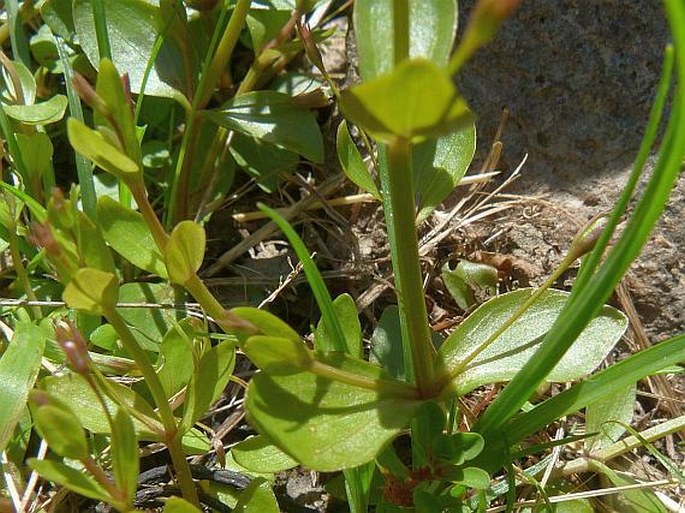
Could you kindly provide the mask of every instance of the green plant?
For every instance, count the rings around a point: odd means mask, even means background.
[[[16,295],[29,300],[29,308],[9,311],[13,332],[0,357],[0,376],[7,392],[0,396],[2,462],[18,482],[31,481],[23,467],[33,427],[53,453],[28,460],[31,468],[53,483],[126,512],[134,508],[139,470],[138,442],[161,442],[168,451],[182,497],[167,500],[164,511],[191,511],[217,497],[241,511],[279,511],[270,483],[274,473],[301,464],[318,471],[341,471],[351,511],[397,511],[409,506],[418,511],[478,511],[517,485],[512,466],[518,457],[543,452],[549,445],[526,447],[522,441],[562,417],[586,407],[593,427],[623,416],[602,406],[608,402],[630,404],[636,381],[685,359],[685,338],[681,335],[629,358],[533,406],[527,403],[543,381],[571,381],[592,374],[625,330],[626,317],[604,303],[640,249],[664,205],[685,153],[685,90],[676,87],[657,166],[624,231],[610,249],[609,243],[632,195],[656,134],[676,55],[685,55],[685,7],[676,0],[665,0],[675,42],[667,50],[661,86],[632,178],[612,214],[580,231],[559,269],[538,289],[522,289],[493,298],[474,311],[446,340],[435,341],[428,326],[415,228],[461,179],[474,154],[474,120],[451,78],[481,45],[488,43],[518,1],[481,0],[455,52],[456,1],[359,0],[354,11],[362,84],[341,92],[329,83],[346,119],[337,132],[337,154],[348,177],[383,203],[399,305],[383,313],[367,358],[354,300],[346,293],[332,299],[310,254],[294,229],[273,209],[262,207],[287,236],[300,259],[321,313],[311,349],[287,323],[267,311],[247,306],[226,310],[198,276],[205,255],[207,202],[229,190],[236,165],[255,175],[265,189],[274,188],[274,177],[295,168],[300,155],[316,163],[323,160],[322,137],[309,106],[322,104],[319,93],[297,88],[295,76],[280,90],[259,90],[303,48],[330,82],[314,43],[325,34],[304,27],[292,38],[297,20],[315,5],[300,1],[265,10],[250,2],[187,2],[198,11],[176,1],[51,0],[40,4],[40,14],[55,38],[31,38],[33,59],[65,78],[67,98],[56,94],[44,102],[35,102],[36,85],[16,2],[8,2],[14,61],[3,60],[9,99],[0,107],[0,124],[13,164],[0,201],[0,222],[16,275]],[[248,384],[246,403],[249,420],[259,433],[234,447],[226,464],[253,477],[242,491],[218,484],[202,489],[185,456],[209,451],[210,441],[200,420],[231,379],[238,348],[260,369]],[[78,182],[67,195],[56,189],[48,124],[62,119],[68,102],[66,133],[76,156]],[[467,432],[461,429],[460,398],[482,384],[509,382]],[[603,462],[624,450],[600,433],[590,433],[587,445]],[[560,274],[581,257],[581,271],[570,294],[550,288]],[[243,76],[228,69],[241,34],[251,61]],[[348,128],[355,124],[381,183],[369,173]],[[647,443],[683,425],[682,418],[657,431],[637,435]],[[204,310],[199,319],[181,305],[188,293]],[[599,462],[593,468],[616,484],[626,479]],[[492,476],[503,468],[509,471],[505,486],[492,486]],[[677,83],[685,85],[685,64],[677,60]],[[175,304],[180,311],[147,308],[150,303]],[[185,130],[176,145],[173,131],[181,124]],[[119,383],[120,377],[137,378],[131,387]],[[94,175],[90,162],[107,173]],[[166,116],[174,127],[159,128]],[[82,113],[79,95],[91,110]],[[292,98],[291,90],[311,93]],[[225,333],[211,334],[210,323]],[[49,302],[60,296],[66,305]]]
[[[459,166],[439,166],[440,146],[446,144],[469,156],[470,113],[450,81],[466,59],[491,37],[516,2],[480,2],[456,51],[450,56],[452,40],[438,41],[433,34],[453,33],[454,5],[443,2],[423,4],[369,0],[355,5],[355,23],[360,71],[364,82],[340,94],[342,114],[377,142],[376,166],[381,192],[366,171],[344,124],[338,132],[338,156],[351,179],[384,202],[399,310],[378,327],[401,339],[376,338],[381,347],[370,347],[375,366],[360,359],[356,322],[345,303],[332,302],[298,235],[271,211],[299,255],[323,316],[312,352],[278,329],[265,329],[255,322],[261,334],[247,339],[242,349],[262,371],[249,383],[247,409],[265,444],[270,442],[306,466],[325,471],[346,469],[348,500],[353,511],[365,511],[374,477],[367,464],[373,457],[386,478],[386,498],[377,499],[379,508],[413,505],[420,511],[479,509],[479,500],[469,489],[486,490],[489,475],[503,466],[508,467],[520,453],[514,448],[537,430],[583,407],[597,416],[600,401],[616,394],[623,398],[634,381],[684,358],[682,335],[594,375],[592,379],[520,412],[542,381],[570,381],[592,373],[628,326],[624,316],[610,307],[602,306],[643,244],[679,172],[683,154],[682,87],[674,91],[674,103],[656,171],[626,229],[612,248],[607,245],[629,201],[654,138],[669,79],[674,49],[668,49],[661,89],[633,175],[614,211],[599,228],[594,223],[578,235],[562,264],[541,289],[517,291],[491,300],[478,309],[436,348],[428,329],[415,227],[416,212],[424,212],[415,199],[413,177],[424,188],[437,170],[458,176]],[[483,383],[510,381],[475,423],[468,443],[455,430],[455,400]],[[581,272],[570,294],[548,289],[562,272],[582,256]],[[410,426],[412,447],[410,469],[400,463],[389,442]],[[678,53],[682,5],[666,2]],[[434,148],[427,169],[425,156],[415,162],[426,146]],[[382,10],[393,13],[392,20],[374,15]],[[435,31],[423,31],[426,26],[443,28]],[[679,78],[685,68],[679,60]],[[445,411],[451,415],[446,429]]]

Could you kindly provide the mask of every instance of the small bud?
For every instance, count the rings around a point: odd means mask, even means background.
[[[72,80],[73,86],[77,93],[83,100],[83,101],[95,111],[106,117],[110,117],[110,112],[104,99],[97,94],[95,90],[81,74],[75,73]]]
[[[31,232],[29,239],[32,243],[45,249],[47,254],[51,257],[59,257],[62,253],[61,247],[53,235],[51,227],[47,224],[40,224],[34,223],[31,227]]]
[[[65,353],[69,366],[73,371],[79,374],[89,374],[90,359],[86,342],[71,320],[63,319],[54,322],[54,328],[57,342]]]
[[[130,77],[126,71],[121,77],[124,94],[126,100],[128,105],[132,107],[135,105],[132,96],[131,90]]]
[[[313,39],[311,31],[307,24],[302,24],[299,20],[297,23],[297,29],[305,49],[306,54],[310,60],[324,76],[327,75],[321,54]]]
[[[572,241],[569,255],[576,259],[592,251],[594,248],[606,225],[606,214],[599,214],[591,219],[577,234]]]
[[[463,37],[451,59],[449,69],[451,74],[456,73],[467,60],[481,47],[493,40],[502,23],[511,16],[522,0],[480,0],[475,7],[470,18]]]

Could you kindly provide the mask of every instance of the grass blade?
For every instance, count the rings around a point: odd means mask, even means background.
[[[97,217],[96,201],[97,201],[91,166],[87,159],[79,153],[75,151],[75,159],[83,209],[86,214],[91,220],[95,221]],[[84,123],[83,111],[80,99],[73,86],[73,69],[67,51],[66,45],[62,37],[58,35],[54,35],[59,56],[62,65],[69,106],[70,116]]]
[[[257,206],[277,224],[292,246],[301,262],[306,276],[322,315],[323,320],[330,338],[331,345],[326,347],[316,347],[324,352],[333,351],[346,352],[347,347],[342,329],[338,321],[330,294],[317,267],[304,243],[289,223],[274,210],[262,204]],[[329,341],[321,341],[326,343]]]

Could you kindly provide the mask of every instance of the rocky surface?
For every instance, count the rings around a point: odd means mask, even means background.
[[[558,209],[542,209],[530,224],[510,223],[507,235],[514,247],[529,258],[546,250],[545,245],[564,244],[573,233],[577,222],[582,223],[596,213],[610,209],[625,183],[642,136],[660,74],[663,52],[669,36],[661,4],[652,0],[623,1],[619,0],[527,0],[504,26],[493,43],[480,51],[459,78],[460,88],[479,117],[479,147],[482,152],[489,147],[504,107],[509,108],[510,116],[502,138],[505,145],[503,168],[513,168],[526,152],[529,156],[522,177],[511,190],[525,194],[547,193]],[[654,341],[685,331],[685,264],[679,254],[685,245],[685,179],[681,178],[660,224],[630,274],[630,287],[640,315]],[[474,1],[460,1],[460,33],[464,28]],[[558,215],[561,208],[567,215]]]

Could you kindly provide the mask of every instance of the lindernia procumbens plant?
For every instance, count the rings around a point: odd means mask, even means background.
[[[115,106],[126,105],[114,65],[103,59],[92,105],[100,119],[97,131],[71,119],[67,128],[72,146],[128,186],[141,214],[102,197],[96,205],[104,238],[123,258],[188,290],[224,331],[236,335],[240,349],[261,369],[249,383],[246,405],[249,418],[261,435],[236,446],[232,457],[247,469],[273,472],[299,464],[321,471],[344,470],[347,494],[353,511],[365,511],[377,467],[390,485],[400,484],[408,494],[376,500],[388,504],[415,504],[420,511],[462,505],[470,489],[487,489],[492,473],[510,462],[509,454],[524,438],[548,424],[685,357],[685,337],[676,337],[620,363],[521,414],[521,407],[543,381],[570,381],[593,372],[626,329],[626,317],[604,304],[637,253],[662,210],[685,153],[685,89],[676,89],[658,162],[641,201],[612,249],[606,247],[625,209],[655,137],[674,53],[668,50],[662,88],[633,175],[600,236],[592,229],[578,236],[562,266],[542,288],[518,290],[487,301],[439,345],[434,342],[427,320],[415,225],[460,180],[473,154],[475,135],[472,115],[454,87],[452,77],[479,46],[488,42],[518,1],[484,0],[478,3],[460,46],[451,54],[456,28],[456,2],[445,1],[358,0],[354,14],[362,84],[340,94],[340,108],[347,119],[375,140],[378,150],[374,157],[381,187],[359,165],[361,158],[344,125],[338,132],[339,158],[355,181],[381,199],[386,216],[399,309],[384,312],[367,362],[354,302],[347,294],[332,300],[308,252],[292,228],[265,206],[297,251],[322,314],[312,351],[292,328],[266,311],[243,307],[226,312],[196,275],[204,256],[205,236],[201,226],[184,220],[167,235],[147,199],[131,113]],[[190,380],[182,418],[177,419],[170,409],[164,385],[115,308],[120,289],[113,270],[86,258],[87,268],[72,272],[63,296],[70,307],[105,316],[140,367],[159,412],[149,412],[146,421],[168,445],[184,497],[197,504],[197,495],[183,454],[182,439],[229,378],[234,351],[224,342],[203,356],[196,372],[204,378]],[[510,381],[468,433],[456,432],[454,400],[484,383]],[[685,7],[678,0],[664,0],[673,33],[675,55],[685,55]],[[559,273],[592,247],[571,294],[549,289]],[[412,445],[411,469],[401,462],[389,442],[410,428]],[[146,233],[150,245],[130,247],[121,227]],[[685,63],[678,59],[678,84],[685,84]],[[204,370],[214,370],[217,380],[205,379]],[[392,11],[392,18],[377,16]]]

